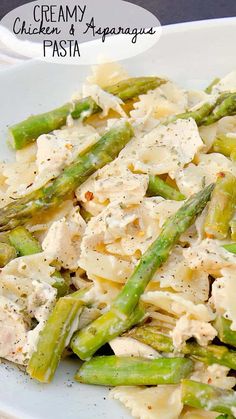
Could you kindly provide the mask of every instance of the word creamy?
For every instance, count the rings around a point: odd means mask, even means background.
[[[63,6],[53,5],[36,5],[33,10],[33,17],[35,22],[40,22],[40,21],[49,23],[71,22],[73,19],[74,23],[82,22],[86,9],[86,5],[82,7],[77,5],[71,8],[67,5]]]

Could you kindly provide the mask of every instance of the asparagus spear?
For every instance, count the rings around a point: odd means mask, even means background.
[[[40,244],[33,236],[28,230],[21,226],[16,227],[16,228],[9,232],[8,237],[9,241],[16,251],[19,256],[25,256],[34,254],[42,252],[42,248]],[[59,271],[55,271],[54,274],[55,281],[52,286],[57,289],[57,296],[59,297],[63,296],[68,293],[69,285],[67,281],[63,278]]]
[[[19,256],[31,255],[33,254],[42,252],[42,248],[39,242],[31,235],[29,231],[28,231],[24,227],[20,226],[9,232],[9,240],[12,246],[16,249]]]
[[[87,223],[89,222],[92,217],[91,213],[90,213],[87,211],[82,207],[80,209],[80,213],[82,217],[85,221]]]
[[[182,354],[189,355],[193,358],[205,363],[209,365],[216,364],[226,366],[231,369],[236,369],[236,351],[229,350],[228,348],[224,346],[210,345],[203,347],[198,344],[194,342],[188,342],[181,346],[180,351]],[[166,352],[170,353],[175,351],[174,345],[171,337],[164,334],[159,331],[157,327],[153,326],[142,326],[131,329],[128,333],[128,337],[129,336],[136,339],[150,346],[156,350],[162,352]]]
[[[114,307],[122,313],[129,315],[138,302],[140,297],[156,271],[168,258],[172,249],[179,239],[179,238],[193,223],[198,215],[202,212],[211,196],[214,187],[213,183],[196,194],[192,195],[175,214],[168,218],[163,226],[159,236],[147,250],[142,257],[134,272],[126,283],[121,292],[115,301]]]
[[[167,124],[174,121],[178,119],[184,119],[193,118],[198,126],[211,124],[217,121],[223,117],[233,115],[236,113],[236,94],[226,93],[222,93],[219,97],[214,100],[204,103],[200,108],[195,111],[189,111],[169,117],[164,123]]]
[[[203,104],[198,110],[194,111],[189,111],[179,114],[178,114],[167,119],[167,123],[172,122],[173,122],[178,119],[186,119],[193,118],[198,126],[200,126],[201,125],[203,120],[212,112],[215,106],[215,103],[211,102]]]
[[[182,391],[182,402],[186,405],[193,407],[217,412],[232,415],[232,408],[236,408],[236,393],[232,390],[225,390],[206,384],[186,379],[183,379],[181,387]]]
[[[10,127],[8,133],[8,140],[10,144],[14,149],[19,150],[37,139],[41,134],[48,133],[66,124],[66,119],[73,109],[73,103],[68,103],[64,105],[50,112],[49,112],[34,116],[31,116],[27,119]],[[85,101],[84,106],[84,111],[87,110],[87,104]],[[81,106],[82,109],[82,103]]]
[[[226,156],[227,157],[231,157],[236,151],[236,138],[232,138],[225,135],[220,135],[222,136],[217,137],[214,142],[212,148],[213,146],[213,151],[218,152]]]
[[[123,320],[123,326],[116,330],[114,329],[113,337],[117,336],[128,329],[126,320],[131,314],[138,303],[141,295],[156,271],[167,259],[173,247],[177,242],[180,236],[194,221],[197,215],[201,213],[210,198],[214,185],[210,185],[187,200],[181,208],[172,216],[165,223],[159,236],[147,250],[141,258],[139,263],[133,273],[124,286],[112,305],[111,310],[93,322],[86,328],[75,334],[71,345],[72,349],[81,359],[85,360],[93,355],[98,348],[110,340],[110,326],[111,328],[110,316],[118,321]],[[100,338],[98,342],[97,338],[98,334]]]
[[[219,98],[217,102],[217,105],[213,111],[209,114],[202,120],[201,124],[205,125],[209,125],[216,122],[220,119],[226,116],[236,115],[236,93],[226,94],[223,93]],[[221,101],[222,97],[224,99]]]
[[[36,351],[31,356],[27,369],[28,374],[33,378],[45,383],[49,383],[52,379],[54,375],[62,354],[65,348],[69,343],[71,336],[76,329],[80,313],[82,309],[86,304],[84,301],[85,296],[89,289],[87,288],[61,298],[57,302],[44,327],[40,333]]]
[[[222,316],[218,316],[214,322],[214,324],[213,324],[218,333],[218,336],[221,342],[228,344],[232,346],[236,347],[236,331],[233,331],[231,328],[231,321],[227,319]]]
[[[92,358],[90,361],[84,363],[74,378],[81,383],[101,385],[116,386],[148,385],[169,384],[174,384],[179,383],[181,379],[191,373],[192,369],[192,363],[190,360],[182,358],[160,358],[151,360],[139,357],[130,357],[104,356]]]
[[[14,247],[13,247],[6,243],[0,242],[0,268],[2,268],[6,265],[13,259],[17,257],[16,251],[15,251]]]
[[[79,157],[70,165],[48,186],[47,185],[34,192],[11,203],[0,210],[0,231],[9,230],[25,222],[38,212],[57,206],[63,202],[65,196],[71,193],[91,175],[97,170],[112,161],[133,136],[133,131],[131,125],[126,122],[120,122],[103,136],[97,143],[92,146],[88,152]]]
[[[147,192],[147,196],[160,196],[166,199],[174,200],[179,201],[184,200],[186,197],[177,190],[172,187],[169,185],[158,176],[149,175],[149,182]]]
[[[101,111],[101,109],[91,97],[89,97],[70,103],[68,103],[59,108],[43,114],[32,116],[22,122],[12,126],[9,129],[10,142],[15,149],[21,149],[38,138],[41,134],[45,134],[61,127],[66,124],[66,120],[69,114],[75,119],[93,114]],[[138,78],[133,78],[122,81],[115,85],[107,87],[104,90],[120,98],[121,100],[126,101],[156,88],[167,81],[156,77],[140,77]]]
[[[229,223],[233,215],[235,202],[236,178],[230,173],[220,173],[218,176],[215,188],[213,192],[211,200],[209,205],[207,214],[204,226],[205,232],[208,237],[213,237],[219,239],[223,239],[227,237],[230,228]]]
[[[174,352],[175,348],[174,347],[173,342],[171,337],[165,334],[160,332],[157,327],[153,326],[148,326],[144,326],[136,327],[131,329],[127,333],[127,335],[141,342],[150,346],[159,352],[165,352],[169,353]]]
[[[232,243],[228,244],[221,246],[223,247],[228,251],[232,253],[236,254],[236,243]]]
[[[215,85],[219,83],[220,79],[221,78],[216,78],[205,88],[205,92],[209,94],[211,94],[212,90],[212,89]]]
[[[232,419],[235,417],[233,415],[223,414],[222,414],[216,417],[218,418],[215,419]]]
[[[67,279],[69,278],[65,278],[66,275],[63,276],[60,271],[56,270],[53,274],[53,278],[55,282],[52,285],[53,287],[57,289],[57,297],[59,298],[64,296],[68,294],[70,289],[70,280]]]
[[[81,333],[77,332],[75,334],[71,341],[71,348],[75,354],[77,354],[81,359],[85,360],[89,358],[101,347],[106,343],[138,323],[143,319],[145,312],[142,308],[138,306],[134,310],[128,317],[120,314],[115,310],[111,308],[110,310],[94,321],[84,329],[83,328]]]

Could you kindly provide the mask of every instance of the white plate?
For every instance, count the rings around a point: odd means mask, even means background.
[[[236,34],[236,18],[223,19],[172,25],[163,28],[163,34],[158,44],[144,54],[123,63],[128,69],[131,75],[165,75],[186,87],[203,87],[215,77],[223,75],[236,68],[235,42]],[[43,385],[34,382],[12,365],[0,364],[0,418],[5,414],[19,419],[95,419],[126,419],[131,418],[128,412],[117,402],[107,399],[108,393],[107,389],[93,386],[79,385],[73,382],[73,375],[76,370],[77,366],[75,361],[66,361],[61,363],[54,381],[51,385]],[[88,73],[88,67],[75,67],[52,65],[36,62],[32,62],[6,70],[0,71],[1,112],[0,125],[1,145],[0,150],[1,160],[10,156],[5,143],[7,125],[17,122],[33,113],[45,111],[65,102],[80,85]]]

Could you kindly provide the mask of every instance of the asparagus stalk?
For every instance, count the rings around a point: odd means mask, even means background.
[[[216,417],[218,418],[215,419],[232,419],[235,417],[233,415],[223,414],[222,414]]]
[[[76,332],[71,341],[71,348],[75,354],[79,356],[83,360],[89,359],[98,349],[111,340],[126,330],[130,328],[138,323],[143,319],[145,312],[142,308],[138,306],[134,310],[128,317],[123,315],[119,315],[117,311],[111,308],[110,310],[94,321],[84,329],[83,328],[82,333]]]
[[[41,382],[48,383],[52,380],[63,352],[65,348],[69,343],[71,336],[76,329],[80,313],[85,304],[84,299],[88,289],[83,289],[58,300],[43,329],[40,333],[36,351],[31,356],[27,369],[28,374],[33,378]]]
[[[184,200],[186,197],[177,190],[172,187],[169,185],[158,176],[149,175],[149,182],[147,192],[147,196],[160,196],[166,199],[174,200],[179,201]]]
[[[209,102],[205,103],[197,110],[195,111],[189,111],[179,114],[178,114],[167,119],[167,123],[172,122],[173,122],[178,119],[186,119],[193,118],[198,126],[200,126],[201,125],[203,120],[212,112],[215,106],[215,103],[207,103]]]
[[[217,137],[214,142],[213,145],[213,151],[220,153],[228,157],[234,156],[234,154],[236,151],[236,138],[232,138],[225,135],[220,135],[222,136]]]
[[[148,326],[144,326],[136,327],[131,329],[127,333],[127,335],[141,342],[150,346],[159,352],[164,352],[171,353],[175,350],[172,339],[171,337],[165,334],[160,332],[158,328],[154,326]]]
[[[119,321],[124,318],[123,322],[119,323],[122,327],[118,329],[114,329],[113,337],[117,336],[128,329],[127,325],[127,321],[137,305],[140,297],[156,271],[167,259],[173,247],[177,242],[180,236],[194,221],[197,215],[201,213],[210,198],[214,185],[210,185],[187,200],[181,208],[172,216],[165,223],[159,236],[147,250],[142,257],[134,272],[128,280],[112,305],[111,310],[93,322],[86,328],[75,334],[71,344],[72,349],[81,359],[85,360],[93,355],[98,348],[110,340],[111,317]],[[99,334],[99,341],[96,339]]]
[[[25,256],[34,254],[42,252],[42,248],[39,242],[33,236],[28,230],[21,226],[19,226],[9,232],[8,237],[9,241],[16,251],[18,256]],[[57,296],[59,297],[63,296],[68,293],[69,286],[62,276],[59,271],[55,271],[54,274],[55,281],[52,286],[57,289]]]
[[[85,221],[87,223],[89,222],[92,217],[92,214],[87,211],[82,207],[80,209],[80,213],[82,217]]]
[[[131,276],[125,285],[115,301],[114,307],[122,313],[129,315],[138,302],[140,297],[156,271],[168,258],[174,245],[177,243],[180,237],[193,223],[198,215],[202,212],[211,196],[214,187],[213,183],[196,194],[192,195],[175,214],[168,218],[163,226],[159,236],[147,250],[141,258],[139,263]]]
[[[218,333],[218,336],[221,342],[228,344],[232,346],[236,347],[236,331],[233,331],[231,328],[231,321],[227,319],[222,316],[218,316],[213,324]]]
[[[186,405],[197,408],[231,415],[233,413],[231,408],[236,408],[236,393],[232,390],[225,390],[206,384],[186,379],[183,379],[181,387],[182,389],[182,402]]]
[[[38,212],[57,206],[63,202],[65,196],[71,193],[91,176],[94,172],[110,162],[118,155],[121,150],[129,141],[133,135],[133,130],[130,124],[126,122],[120,122],[103,136],[97,143],[92,146],[88,152],[80,156],[70,165],[48,186],[47,185],[34,192],[11,203],[0,210],[0,231],[9,230],[25,222]]]
[[[150,360],[139,357],[132,357],[103,356],[93,358],[89,361],[84,363],[74,378],[81,383],[114,386],[151,385],[168,384],[177,384],[192,371],[192,363],[190,360],[182,358],[161,358]]]
[[[55,281],[52,285],[57,291],[57,297],[59,298],[64,296],[67,295],[70,289],[70,280],[69,282],[68,278],[64,278],[65,275],[63,276],[60,271],[56,270],[53,274],[54,281]]]
[[[236,115],[236,93],[226,94],[223,93],[219,98],[217,102],[217,105],[211,113],[212,114],[208,114],[202,121],[201,124],[205,125],[209,125],[214,123],[218,121],[220,119],[226,116]]]
[[[17,256],[17,254],[14,248],[15,247],[13,247],[6,243],[0,242],[0,268],[2,268],[10,262],[11,260],[16,258]]]
[[[221,246],[226,249],[228,251],[232,253],[236,254],[236,243],[232,243],[228,244]]]
[[[168,124],[168,123],[176,121],[178,119],[184,119],[193,118],[198,126],[211,124],[226,116],[234,115],[236,112],[236,94],[232,93],[222,93],[217,99],[204,103],[200,108],[195,111],[188,111],[181,114],[174,115],[167,119],[164,123]]]
[[[235,370],[236,368],[236,351],[231,350],[226,347],[227,346],[209,345],[206,347],[202,347],[194,343],[187,343],[183,348],[183,354],[187,354],[196,359],[209,365],[216,364],[222,365]]]
[[[236,369],[236,351],[229,350],[228,348],[224,346],[210,345],[203,347],[198,344],[194,342],[188,342],[181,346],[180,353],[191,356],[193,358],[205,363],[209,365],[216,364],[222,365],[227,367],[231,369]],[[128,336],[148,345],[160,352],[166,352],[170,353],[175,351],[174,345],[171,337],[164,334],[159,331],[157,327],[153,326],[142,326],[131,329],[128,333]]]
[[[132,78],[125,80],[121,81],[114,85],[106,87],[104,90],[111,94],[112,94],[120,98],[124,102],[133,98],[137,97],[142,94],[144,94],[151,90],[154,90],[162,84],[166,83],[167,81],[166,79],[155,77],[141,77],[137,78]]]
[[[212,89],[215,85],[219,83],[220,79],[221,78],[216,78],[205,88],[205,92],[208,94],[211,94],[212,93]]]
[[[218,239],[223,239],[227,237],[230,228],[229,224],[234,212],[235,201],[236,179],[231,173],[220,173],[217,180],[208,209],[208,210],[204,226],[205,232],[208,237],[212,237]]]
[[[91,97],[88,97],[83,99],[63,105],[63,106],[49,112],[38,115],[32,116],[22,122],[12,126],[9,129],[9,138],[13,148],[18,150],[23,148],[28,144],[36,140],[41,134],[45,134],[61,127],[66,124],[66,120],[69,114],[75,119],[85,116],[88,116],[101,111],[101,109]],[[126,101],[156,88],[167,81],[156,77],[140,77],[138,78],[133,78],[122,81],[115,85],[107,87],[104,90],[120,98],[121,100]]]
[[[20,226],[9,232],[9,240],[12,246],[16,249],[19,256],[31,255],[34,254],[42,252],[42,248],[39,242],[31,235],[29,231],[28,231],[24,227]]]

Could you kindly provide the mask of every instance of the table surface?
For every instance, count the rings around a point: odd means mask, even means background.
[[[160,21],[162,25],[181,22],[197,20],[236,16],[236,0],[128,0],[131,2],[146,8],[156,15]],[[30,1],[31,0],[0,0],[0,19],[11,10]],[[64,1],[66,4],[66,0],[61,0]]]

